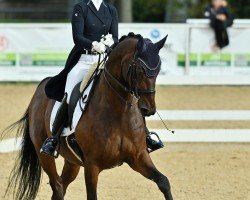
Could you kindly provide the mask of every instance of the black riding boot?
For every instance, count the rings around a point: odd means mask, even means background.
[[[146,128],[146,134],[147,132],[146,141],[147,145],[149,153],[150,153],[164,147],[164,145],[162,141],[160,139],[157,133],[153,132],[149,132],[148,128]],[[158,138],[158,141],[153,139],[151,136],[154,135]]]
[[[55,120],[53,124],[52,131],[52,136],[46,139],[40,151],[42,153],[52,156],[56,158],[58,157],[58,153],[56,150],[60,137],[67,120],[68,110],[68,105],[66,101],[67,97],[67,94],[65,94],[64,98],[62,101],[61,105],[58,110],[56,115]]]

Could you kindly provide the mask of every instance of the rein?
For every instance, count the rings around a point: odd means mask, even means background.
[[[152,95],[156,93],[155,89],[149,89],[147,90],[143,89],[139,89],[135,86],[134,85],[134,90],[125,86],[111,74],[108,70],[106,66],[106,62],[108,57],[112,50],[113,49],[109,48],[109,51],[101,61],[101,55],[99,55],[98,64],[96,69],[91,79],[93,79],[99,71],[103,70],[103,73],[104,79],[112,90],[123,102],[131,107],[138,104],[138,102],[140,98],[139,94],[144,95]],[[140,66],[145,70],[145,68],[152,71],[157,71],[155,70],[160,69],[161,61],[159,58],[159,62],[155,68],[150,68],[142,59],[138,57],[136,59],[137,52],[135,52],[132,62],[129,65],[129,69],[125,79],[127,79],[130,72],[131,70],[131,75],[132,83],[133,81],[136,86],[137,75],[136,70],[136,64],[137,60],[141,65]],[[119,88],[129,95],[130,99],[133,99],[129,102],[126,97],[124,97],[114,88],[110,82],[107,77],[107,75]],[[165,127],[167,130],[174,134],[175,133],[174,131],[169,129],[163,120],[158,112],[157,113],[157,114]],[[147,74],[146,71],[145,72],[147,77],[154,76],[154,74],[152,75]],[[104,62],[104,69],[100,69],[100,67]]]
[[[104,63],[105,63],[103,71],[104,80],[106,81],[108,85],[112,90],[123,102],[131,107],[138,104],[138,102],[140,98],[139,94],[144,95],[152,95],[156,93],[155,89],[150,89],[146,90],[142,89],[138,89],[135,85],[134,87],[134,90],[125,86],[111,74],[108,70],[106,66],[106,62],[109,55],[112,51],[112,48],[109,48],[109,51],[105,56],[103,60],[101,60],[101,55],[99,55],[98,64],[96,69],[93,75],[94,77],[100,70],[101,72],[100,66]],[[160,68],[161,62],[160,58],[156,67],[152,69],[147,65],[145,61],[138,57],[136,59],[137,53],[136,51],[135,53],[132,61],[129,65],[129,69],[126,78],[127,80],[130,70],[131,72],[132,83],[133,81],[136,85],[137,72],[136,74],[136,64],[137,60],[141,65],[140,65],[145,71],[147,77],[151,77],[154,76],[154,73],[149,75],[150,74],[147,74],[145,69],[147,69],[151,71],[155,71]],[[111,80],[122,90],[130,96],[132,100],[128,101],[126,97],[124,97],[114,88],[110,82],[107,77],[107,74]],[[172,130],[170,130],[163,120],[158,112],[156,111],[160,119],[167,130],[174,134],[175,132]]]
[[[108,85],[113,91],[124,103],[129,105],[131,107],[137,104],[139,100],[140,99],[133,94],[135,93],[130,92],[128,88],[123,85],[113,76],[109,73],[106,67],[104,69],[104,78]],[[130,96],[132,100],[131,101],[130,103],[127,99],[127,98],[122,96],[112,85],[108,80],[106,75],[108,75],[122,90]]]
[[[135,52],[132,62],[129,64],[129,68],[128,72],[126,76],[126,82],[128,82],[128,77],[130,74],[131,82],[131,86],[129,89],[128,87],[124,85],[118,80],[110,73],[105,64],[104,71],[104,78],[108,85],[112,90],[124,103],[129,105],[130,106],[136,105],[137,104],[139,100],[141,95],[153,95],[156,93],[155,89],[146,89],[148,90],[137,88],[137,78],[136,67],[139,62],[140,65],[144,70],[147,69],[152,71],[158,69],[161,63],[160,59],[159,62],[157,66],[153,69],[149,68],[147,64],[140,58],[138,56],[136,59],[137,52]],[[118,92],[110,82],[107,77],[107,76],[123,91],[129,95],[132,100],[130,102]],[[148,76],[146,72],[146,76]]]
[[[105,65],[103,70],[104,72],[104,78],[108,85],[117,96],[126,104],[127,104],[132,107],[133,106],[137,104],[139,100],[141,95],[153,95],[156,93],[155,89],[141,89],[137,87],[137,75],[136,68],[137,64],[141,66],[145,72],[146,76],[149,77],[155,76],[156,69],[160,69],[161,61],[159,58],[159,62],[156,67],[152,69],[148,66],[144,60],[139,57],[137,57],[138,52],[136,50],[135,52],[132,61],[129,65],[129,69],[125,79],[127,79],[130,74],[131,81],[131,85],[130,88],[124,85],[118,80],[110,73]],[[105,64],[109,55],[112,51],[113,50],[112,48],[108,48],[108,52],[103,59],[102,61],[101,59],[101,55],[99,55],[98,63],[97,67],[92,76],[88,82],[85,89],[84,90],[87,88],[93,79],[98,73],[100,71],[101,71],[100,67],[104,62]],[[131,100],[127,100],[127,96],[125,97],[118,92],[108,79],[108,77],[123,91],[129,96]],[[152,73],[147,73],[147,71],[149,71]],[[128,80],[124,81],[128,82]]]

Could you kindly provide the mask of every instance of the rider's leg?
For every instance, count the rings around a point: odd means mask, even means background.
[[[65,125],[67,120],[68,110],[67,97],[67,93],[66,93],[58,110],[56,115],[55,120],[53,124],[52,131],[52,136],[46,139],[42,147],[40,152],[51,156],[56,157],[58,156],[56,151],[56,147],[57,147],[60,135]]]
[[[67,120],[68,112],[68,106],[70,99],[71,94],[76,84],[83,80],[83,78],[87,73],[89,69],[95,61],[99,58],[95,56],[82,55],[82,56],[76,65],[69,73],[67,76],[66,84],[65,89],[65,93],[68,94],[64,98],[60,107],[58,110],[53,126],[52,131],[52,137],[48,138],[44,143],[41,149],[41,152],[52,156],[57,157],[56,148],[58,144],[59,139],[64,127]]]

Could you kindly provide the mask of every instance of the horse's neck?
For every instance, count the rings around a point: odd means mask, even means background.
[[[118,112],[121,114],[126,113],[128,109],[130,109],[131,106],[128,104],[129,100],[130,100],[125,92],[118,89],[118,85],[112,84],[113,83],[107,81],[108,77],[107,78],[107,74],[105,78],[104,72],[103,72],[100,77],[100,80],[98,86],[97,84],[96,92],[99,98],[98,98],[102,104],[101,106],[105,105],[105,107],[109,107],[112,111],[113,112]],[[138,105],[133,105],[136,106]]]
[[[92,100],[94,100],[94,104],[92,104],[92,112],[98,112],[98,117],[95,113],[91,113],[96,116],[98,120],[104,120],[104,125],[110,125],[113,127],[106,127],[114,130],[119,129],[122,135],[129,132],[132,133],[137,132],[135,133],[140,133],[144,131],[145,122],[141,114],[137,103],[131,106],[120,99],[118,95],[112,90],[105,80],[103,72],[97,86]]]
[[[120,132],[131,132],[129,133],[136,132],[143,132],[145,124],[144,118],[142,116],[138,106],[137,102],[134,102],[132,106],[126,102],[131,102],[131,95],[127,91],[119,94],[126,98],[122,99],[119,95],[115,89],[117,84],[117,83],[113,82],[111,86],[105,78],[105,72],[103,71],[93,93],[92,99],[90,107],[90,116],[96,116],[97,120],[103,123],[104,126],[108,125],[112,125],[112,130],[115,130],[117,128],[123,130]],[[122,57],[117,55],[114,55],[107,61],[106,66],[110,74],[114,77],[119,81],[124,84],[123,80],[122,75],[121,61]],[[111,128],[110,126],[106,128]]]
[[[107,66],[105,66],[109,73],[114,77],[120,82],[123,83],[122,74],[122,65],[121,67],[120,59],[119,59],[118,58],[115,62],[114,59],[110,58],[109,58],[105,65]],[[116,61],[119,60],[119,61],[120,62]]]
[[[139,112],[138,106],[136,101],[133,98],[129,92],[124,90],[125,89],[120,86],[120,84],[125,85],[125,81],[123,77],[122,62],[120,61],[124,59],[124,57],[128,57],[129,53],[123,48],[122,49],[115,51],[110,54],[109,58],[105,64],[105,68],[101,75],[98,87],[96,89],[99,91],[96,91],[99,96],[100,102],[101,100],[103,104],[108,105],[111,107],[111,112],[115,112],[120,112],[121,115],[125,113],[125,114],[129,114],[135,112]],[[118,82],[114,81],[114,77]],[[114,111],[112,107],[116,108]],[[109,72],[105,72],[106,69]],[[133,104],[132,108],[131,104]]]
[[[98,100],[99,100],[98,104],[103,111],[103,107],[104,107],[111,110],[109,111],[115,114],[119,113],[121,115],[125,114],[126,115],[136,113],[140,112],[139,111],[138,106],[136,100],[132,98],[131,94],[126,91],[120,87],[118,83],[114,82],[110,76],[106,73],[103,71],[100,77],[100,79],[95,91]],[[122,80],[122,70],[119,62],[108,61],[106,67],[107,67],[108,73],[121,83],[124,84]],[[134,105],[131,107],[130,103]]]

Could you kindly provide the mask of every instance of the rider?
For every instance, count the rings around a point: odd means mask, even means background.
[[[102,0],[84,0],[74,6],[72,17],[72,26],[73,38],[75,45],[68,57],[65,67],[60,73],[49,80],[45,88],[46,95],[51,99],[62,102],[60,107],[58,110],[52,130],[52,136],[46,139],[41,149],[41,152],[55,157],[56,148],[58,144],[59,137],[65,125],[67,119],[68,105],[71,93],[75,85],[81,81],[88,71],[91,66],[98,61],[98,54],[103,54],[106,50],[106,46],[111,46],[116,42],[118,42],[118,18],[116,8]],[[147,146],[152,150],[156,150],[163,147],[162,142],[153,140],[150,135],[151,135],[146,127],[147,137]],[[103,35],[105,35],[105,40],[102,40]]]

